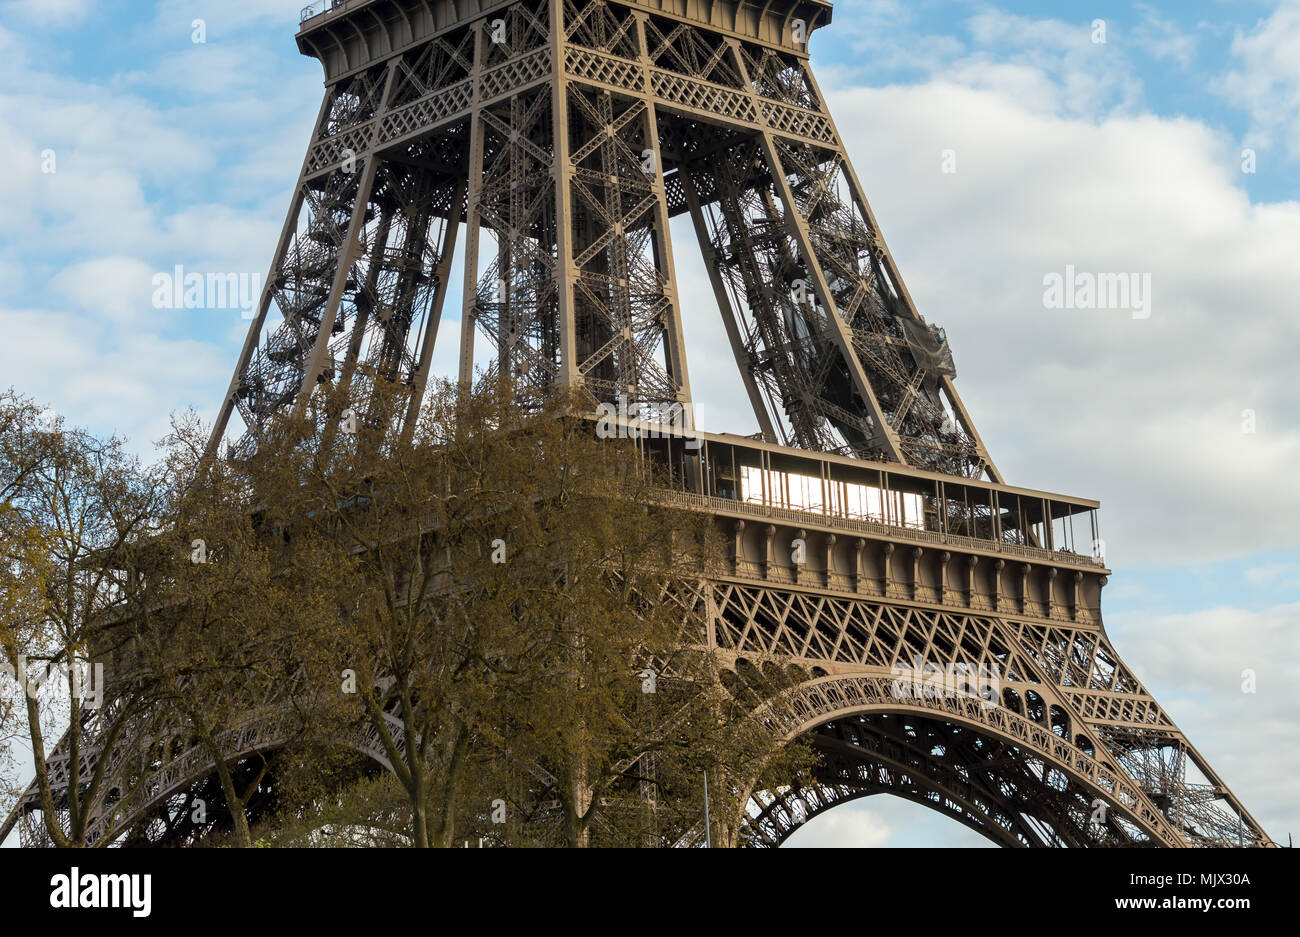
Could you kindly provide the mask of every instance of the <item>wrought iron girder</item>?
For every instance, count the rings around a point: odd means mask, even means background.
[[[1147,692],[1125,669],[1099,628],[1058,628],[996,616],[920,609],[907,602],[833,596],[769,585],[716,581],[707,587],[711,634],[719,647],[742,659],[792,661],[816,671],[842,674],[850,697],[884,709],[901,704],[889,688],[899,672],[908,673],[920,663],[961,664],[997,673],[1004,697],[993,710],[973,702],[963,708],[986,720],[990,713],[1006,714],[993,724],[1004,737],[1008,720],[1022,720],[1009,738],[1022,745],[1037,732],[1037,751],[1089,783],[1107,779],[1098,789],[1110,804],[1117,795],[1140,812],[1149,834],[1161,827],[1160,839],[1177,846],[1262,841],[1263,834]],[[1072,644],[1095,649],[1093,685],[1110,687],[1088,691],[1071,683],[1081,673],[1062,666],[1049,648]],[[1188,765],[1194,765],[1206,783],[1182,781]],[[1037,713],[1023,707],[1032,694],[1040,698]],[[953,701],[925,705],[953,714]],[[857,686],[878,688],[863,696]]]
[[[953,385],[951,359],[924,363],[914,328],[925,328],[890,255],[801,47],[659,9],[604,0],[526,0],[453,21],[419,42],[366,50],[365,64],[331,76],[268,281],[211,441],[213,450],[236,407],[246,423],[245,452],[272,416],[303,404],[319,379],[339,381],[364,398],[372,381],[409,386],[408,424],[420,401],[462,211],[466,242],[460,376],[472,377],[475,334],[485,335],[523,397],[583,385],[599,400],[653,405],[691,400],[667,218],[688,210],[739,369],[764,437],[793,446],[1001,481]],[[959,795],[995,818],[997,798],[1016,804],[1037,785],[1056,792],[1054,836],[1086,840],[1077,790],[1123,797],[1120,832],[1178,844],[1226,844],[1263,841],[1263,834],[1113,651],[1092,608],[1062,603],[1022,587],[1017,602],[950,589],[946,565],[937,583],[916,577],[924,531],[910,531],[913,577],[864,583],[859,566],[848,596],[830,568],[817,586],[803,572],[736,555],[728,575],[698,585],[683,606],[703,622],[709,646],[737,659],[777,660],[834,676],[805,682],[788,702],[806,718],[803,731],[889,713],[884,685],[893,666],[920,658],[997,664],[1010,694],[989,710],[917,703],[908,715],[960,730],[965,760],[877,764],[895,790],[936,805],[925,772],[947,772],[947,801]],[[819,788],[832,797],[856,790],[844,765]],[[988,820],[1018,842],[1046,834]],[[171,836],[186,835],[164,809],[158,820]],[[974,762],[1001,774],[972,778]]]
[[[755,798],[764,807],[747,818],[743,841],[750,846],[777,846],[815,816],[841,803],[879,793],[890,793],[943,812],[1002,846],[1110,846],[1135,844],[1124,826],[1110,818],[1104,823],[1095,821],[1089,793],[1077,784],[1042,784],[1042,765],[1031,754],[1005,742],[979,735],[966,728],[908,714],[865,716],[825,724],[810,736],[821,759],[813,787],[794,786],[777,794],[761,793]]]

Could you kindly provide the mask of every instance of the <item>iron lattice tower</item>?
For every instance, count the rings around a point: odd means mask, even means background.
[[[678,600],[703,623],[708,642],[741,674],[776,667],[802,675],[770,720],[783,739],[810,735],[824,758],[815,784],[755,794],[741,840],[774,846],[823,809],[883,791],[929,805],[1005,845],[1258,845],[1267,837],[1114,651],[1102,625],[1099,600],[1108,572],[1101,558],[1073,548],[1073,520],[1094,514],[1096,502],[1005,485],[953,385],[955,370],[943,331],[924,322],[904,285],[808,64],[807,37],[830,21],[831,4],[817,0],[338,0],[305,10],[297,45],[324,65],[326,91],[260,303],[211,437],[214,455],[238,412],[233,454],[249,453],[269,419],[305,406],[320,383],[360,392],[380,381],[409,391],[408,422],[420,405],[457,250],[464,258],[460,377],[472,377],[476,336],[495,351],[494,366],[530,391],[583,387],[596,402],[624,403],[631,420],[692,402],[668,220],[688,214],[760,433],[755,439],[697,434],[698,447],[672,435],[645,445],[649,456],[677,463],[680,503],[711,514],[730,544],[723,575],[691,585]],[[199,832],[185,821],[189,802],[210,782],[201,753],[181,752],[135,795],[136,841],[175,842]],[[898,692],[899,668],[997,668],[997,697]],[[239,743],[252,753],[276,745],[275,726],[251,721]],[[31,791],[14,817],[30,844],[43,840]],[[360,735],[355,746],[382,762],[377,742]],[[68,753],[50,759],[67,774]]]
[[[414,401],[425,386],[457,238],[465,224],[461,377],[470,376],[476,330],[497,349],[499,365],[534,390],[581,385],[602,402],[625,398],[632,414],[691,401],[668,219],[689,213],[744,383],[765,440],[802,448],[892,461],[964,476],[998,476],[951,382],[954,371],[941,331],[925,326],[904,287],[807,64],[806,38],[830,17],[829,3],[690,4],[342,2],[305,20],[298,44],[325,64],[328,88],[266,290],[221,412],[216,439],[235,409],[250,430],[240,445],[249,446],[265,420],[289,406],[302,407],[318,382],[390,381],[410,386]]]

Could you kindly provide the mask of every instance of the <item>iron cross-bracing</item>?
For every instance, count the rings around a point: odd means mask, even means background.
[[[831,20],[831,3],[814,0],[336,0],[305,8],[297,45],[324,66],[325,92],[269,274],[209,444],[210,456],[247,456],[275,417],[304,411],[317,387],[401,389],[409,396],[397,417],[412,421],[423,397],[445,305],[460,304],[460,379],[470,381],[480,345],[528,401],[560,389],[580,390],[634,426],[670,410],[685,419],[639,444],[644,456],[673,468],[665,501],[709,514],[729,545],[718,572],[672,594],[739,681],[779,671],[795,685],[764,705],[777,742],[808,737],[823,757],[814,782],[755,792],[738,843],[776,846],[816,814],[852,799],[887,792],[935,808],[1003,845],[1268,845],[1268,838],[1119,656],[1104,630],[1099,599],[1108,579],[1092,501],[1006,485],[956,391],[954,361],[943,330],[923,319],[902,279],[809,65],[808,39]],[[685,316],[719,316],[760,432],[753,437],[705,434],[695,427],[682,324]],[[193,749],[179,752],[110,812],[133,818],[129,842],[178,843],[200,836],[188,807],[212,783],[210,764]],[[685,308],[676,278],[669,220],[686,214],[708,273],[712,302]],[[252,755],[279,744],[276,716],[253,712],[235,747]],[[11,819],[31,845],[46,842],[32,790]],[[374,738],[359,730],[353,747],[381,765],[387,756]],[[66,788],[71,755],[64,745],[50,757]],[[454,263],[462,266],[463,294],[448,298]],[[83,777],[97,753],[80,750]]]

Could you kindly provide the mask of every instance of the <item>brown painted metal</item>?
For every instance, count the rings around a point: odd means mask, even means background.
[[[807,36],[830,20],[829,2],[776,0],[761,5],[725,0],[347,0],[304,19],[297,43],[324,64],[327,90],[269,278],[208,448],[215,455],[235,411],[245,424],[232,451],[251,452],[267,420],[304,404],[319,382],[387,382],[410,389],[406,421],[416,414],[428,375],[460,223],[466,226],[459,379],[471,380],[476,334],[523,390],[584,387],[595,402],[624,402],[632,417],[691,400],[668,218],[688,211],[763,440],[704,434],[646,440],[645,454],[691,468],[665,500],[709,514],[730,545],[723,573],[687,585],[676,599],[701,622],[707,642],[737,670],[774,664],[806,674],[795,690],[768,704],[778,738],[810,737],[825,757],[814,785],[753,794],[757,808],[742,832],[746,843],[774,846],[822,809],[884,791],[939,809],[1003,845],[1258,845],[1268,838],[1117,655],[1102,626],[1100,600],[1108,572],[1098,558],[1052,548],[1051,520],[1094,511],[1096,502],[1004,485],[947,373],[928,375],[904,325],[922,320],[883,238],[808,64]],[[742,498],[740,470],[793,473],[828,492],[853,483],[921,500],[924,519],[849,516],[829,497],[812,507],[781,500],[768,487],[790,475],[763,475],[762,491]],[[896,671],[916,662],[997,666],[1003,682],[994,701],[954,696],[899,698]],[[201,754],[180,752],[130,807],[142,820],[159,818],[204,776]],[[275,719],[255,717],[239,740],[251,751],[276,745]],[[30,793],[8,825],[23,819],[24,842],[41,842]],[[358,736],[357,749],[383,761],[372,741]]]

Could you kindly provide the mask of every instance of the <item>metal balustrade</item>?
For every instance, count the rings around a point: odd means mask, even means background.
[[[300,25],[322,14],[340,11],[348,6],[351,0],[319,0],[302,8],[300,12]]]
[[[701,494],[665,489],[664,495],[677,503],[695,507],[803,524],[813,521],[839,530],[930,544],[982,550],[1024,558],[1091,568],[1105,568],[1104,559],[1086,555],[969,537],[851,518],[825,512],[809,511]]]

